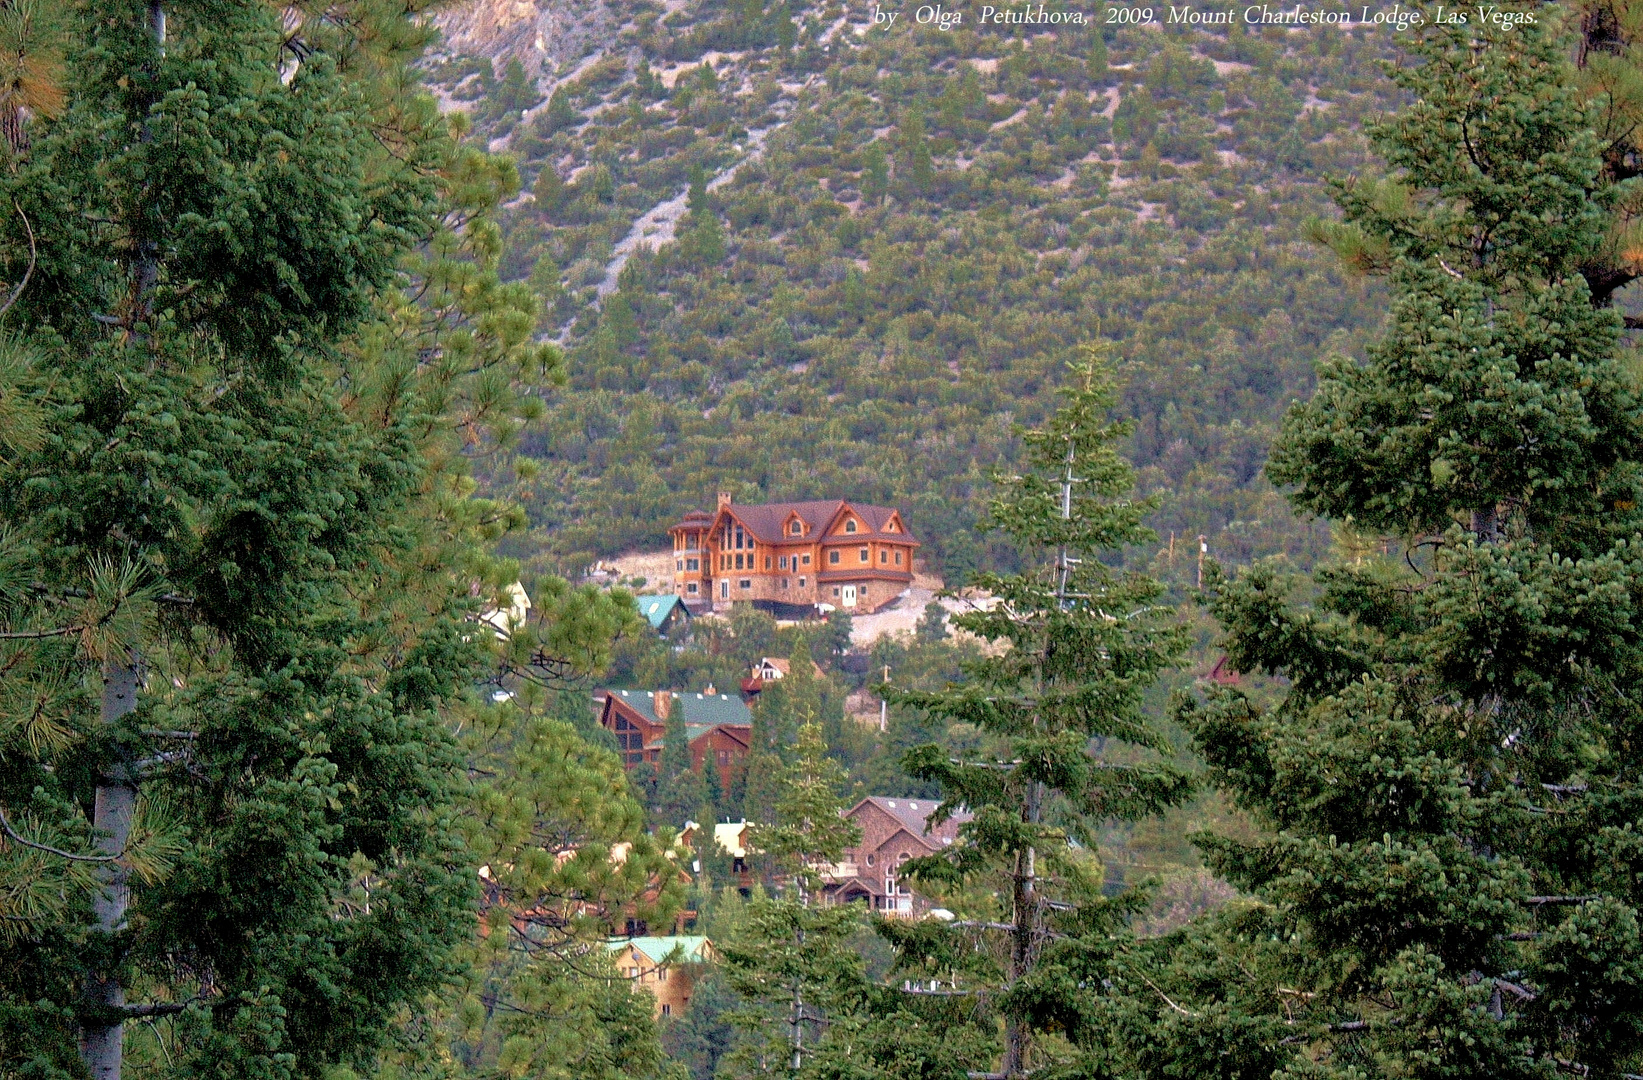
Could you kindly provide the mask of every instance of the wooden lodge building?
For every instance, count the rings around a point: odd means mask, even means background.
[[[605,690],[600,706],[600,725],[616,735],[624,767],[630,769],[644,762],[656,768],[665,742],[666,725],[674,710],[678,710],[686,727],[692,768],[699,772],[709,760],[719,771],[722,789],[728,791],[734,770],[748,752],[751,741],[751,711],[739,696],[713,693],[677,693],[669,691]]]
[[[852,612],[873,613],[888,605],[912,583],[912,556],[919,545],[897,509],[833,500],[734,506],[728,493],[719,493],[716,512],[693,511],[669,529],[675,556],[675,592],[693,612],[727,610],[734,602],[746,602],[784,618],[813,617],[825,606]]]

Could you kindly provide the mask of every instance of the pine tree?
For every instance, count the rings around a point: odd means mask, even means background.
[[[1291,410],[1274,455],[1273,478],[1296,485],[1293,501],[1381,541],[1313,574],[1315,609],[1298,606],[1286,576],[1264,565],[1228,583],[1210,574],[1211,599],[1233,668],[1287,678],[1276,706],[1241,688],[1218,687],[1180,713],[1219,786],[1257,818],[1258,835],[1199,837],[1210,864],[1252,898],[1177,939],[1153,943],[1110,965],[1111,1004],[1128,1037],[1108,1045],[1149,1071],[1201,1075],[1494,1077],[1619,1076],[1643,1068],[1643,947],[1636,920],[1637,707],[1630,692],[1643,659],[1632,604],[1643,583],[1635,505],[1642,413],[1618,348],[1619,315],[1596,305],[1581,270],[1603,246],[1615,198],[1549,8],[1510,8],[1535,18],[1508,32],[1495,23],[1425,27],[1412,46],[1421,63],[1393,70],[1411,105],[1370,130],[1393,175],[1339,187],[1346,223],[1322,232],[1358,268],[1387,275],[1393,295],[1389,332],[1362,364],[1327,362],[1314,400]]]
[[[0,948],[1,1071],[117,1078],[126,1064],[162,1076],[308,1075],[369,1056],[388,1034],[387,1018],[449,975],[451,948],[469,931],[474,885],[450,822],[461,762],[442,719],[483,663],[483,640],[470,633],[469,571],[484,577],[484,557],[457,554],[518,516],[468,497],[456,429],[478,443],[506,437],[530,412],[515,379],[553,356],[529,342],[536,306],[488,285],[485,221],[462,238],[440,230],[444,207],[494,189],[507,170],[456,152],[435,107],[409,90],[405,66],[432,37],[414,6],[347,2],[317,15],[247,2],[97,2],[44,9],[65,18],[62,110],[37,108],[3,177],[8,267],[29,267],[13,291],[22,391],[36,421],[0,463],[0,527],[15,588],[0,600],[7,631],[49,647],[0,671],[6,835],[0,878],[59,884],[58,905],[8,923]],[[459,260],[468,284],[434,330],[398,289],[408,274],[447,274]],[[484,310],[485,326],[444,336]],[[411,244],[444,239],[407,263]]]
[[[622,767],[613,753],[592,746],[563,721],[549,719],[528,695],[479,718],[479,735],[470,741],[475,771],[494,778],[476,787],[464,828],[476,860],[482,863],[484,933],[471,948],[469,977],[452,999],[433,1009],[417,1028],[433,1034],[427,1052],[390,1063],[399,1068],[437,1075],[427,1064],[446,1053],[501,1074],[634,1080],[668,1074],[648,996],[619,975],[604,955],[605,938],[622,932],[629,921],[665,925],[680,901],[679,867],[668,849],[669,832],[647,833],[643,809],[627,792]]]
[[[987,737],[983,757],[953,760],[944,748],[930,744],[908,752],[903,767],[913,776],[939,783],[943,799],[932,820],[939,823],[965,807],[973,815],[950,850],[906,863],[908,877],[941,888],[996,884],[1005,921],[965,920],[948,927],[885,928],[903,951],[903,970],[925,965],[937,973],[965,972],[960,991],[993,990],[1006,1027],[1001,1073],[1014,1078],[1031,1070],[1033,1030],[1062,1026],[1040,1002],[1066,981],[1064,964],[1045,948],[1056,936],[1111,929],[1099,896],[1099,873],[1077,844],[1091,846],[1091,824],[1105,819],[1134,820],[1180,801],[1192,788],[1186,774],[1164,763],[1119,764],[1109,753],[1124,744],[1159,751],[1168,747],[1140,713],[1141,694],[1184,648],[1183,634],[1169,613],[1155,606],[1162,587],[1148,577],[1111,570],[1098,556],[1151,537],[1141,521],[1150,504],[1130,500],[1131,472],[1111,446],[1125,429],[1105,418],[1115,399],[1102,350],[1089,345],[1070,371],[1061,407],[1042,428],[1024,433],[1023,476],[998,478],[1002,491],[991,503],[990,520],[1022,550],[1030,568],[1016,575],[978,574],[975,582],[998,598],[996,607],[955,616],[955,625],[1008,649],[966,666],[967,682],[933,693],[881,686],[887,701],[977,728]],[[998,962],[975,963],[994,952],[959,938],[999,933]]]
[[[692,768],[687,727],[677,704],[669,714],[665,727],[663,748],[657,767],[657,787],[651,815],[657,824],[677,829],[688,819],[698,817],[708,799],[707,789],[701,775]]]
[[[807,723],[798,728],[794,762],[784,771],[773,824],[753,828],[750,844],[774,870],[784,890],[781,897],[756,899],[737,939],[724,945],[726,981],[747,1003],[731,1017],[750,1038],[733,1056],[741,1074],[777,1072],[794,1076],[803,1068],[808,1036],[813,1043],[831,1008],[847,1002],[864,980],[861,958],[846,942],[860,923],[855,908],[817,906],[825,867],[838,862],[846,848],[860,840],[859,829],[841,817],[842,770],[828,757],[819,724]]]

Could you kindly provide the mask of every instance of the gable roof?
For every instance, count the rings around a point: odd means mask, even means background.
[[[685,618],[690,616],[682,598],[675,594],[665,595],[640,595],[635,597],[635,602],[640,614],[649,621],[653,628],[660,630],[671,613],[677,608],[684,612]]]
[[[671,709],[678,709],[687,727],[698,726],[705,728],[722,724],[750,726],[752,721],[751,712],[740,697],[725,694],[671,693]],[[655,713],[655,691],[609,690],[608,696],[639,713],[646,720],[654,724],[665,725],[665,721]]]
[[[706,951],[712,944],[706,936],[681,935],[660,937],[645,936],[628,939],[615,939],[607,942],[607,948],[612,952],[621,952],[631,947],[653,963],[659,965],[666,961],[677,949],[685,962],[702,962],[709,958]]]
[[[855,513],[867,525],[867,531],[850,534],[850,539],[886,539],[915,544],[919,543],[903,521],[899,532],[884,532],[883,527],[899,514],[895,508],[850,502],[834,499],[749,505],[731,504],[722,508],[720,514],[729,513],[758,541],[770,544],[795,540],[783,528],[795,514],[805,525],[804,540],[811,540],[833,523],[846,508]],[[704,521],[694,512],[669,530],[684,528],[701,529]],[[718,520],[716,515],[711,522],[716,525]]]
[[[934,799],[868,796],[859,802],[846,813],[846,818],[853,817],[864,807],[870,805],[895,820],[912,835],[931,847],[946,846],[957,838],[959,826],[971,820],[973,815],[965,811],[956,812],[947,821],[926,831],[930,817],[942,801]]]

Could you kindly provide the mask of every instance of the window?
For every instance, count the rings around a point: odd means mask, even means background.
[[[687,593],[690,595],[696,595],[698,592],[698,584],[695,582],[689,582],[687,585]]]
[[[847,533],[854,534],[857,530],[857,524],[854,519],[846,520],[845,527],[845,532]]]
[[[744,531],[739,525],[735,531],[735,542],[734,546],[738,549],[744,548]]]
[[[899,549],[895,554],[895,564],[899,566],[902,564],[902,553]]]
[[[686,569],[689,571],[699,571],[699,560],[692,558],[686,560]]]
[[[741,579],[738,584],[740,589],[746,590],[751,588],[751,579]]]
[[[676,571],[682,571],[684,565],[683,560],[676,559]]]
[[[798,580],[798,586],[801,590],[806,586],[806,578],[801,576]]]
[[[730,753],[726,750],[720,750],[716,751],[716,763],[721,767],[725,767],[729,765]]]
[[[866,865],[870,867],[874,866],[876,861],[876,856],[872,853],[868,853],[865,859]]]
[[[802,523],[796,519],[790,524],[790,534],[796,536],[802,534]]]
[[[811,557],[809,553],[805,553],[802,557],[802,563],[806,566],[810,565],[811,561]]]
[[[836,586],[832,589],[832,593],[834,597],[840,596],[840,588]]]
[[[663,1016],[671,1016],[671,1006],[668,1002],[661,1005],[661,1012]],[[663,977],[665,978],[665,973]]]
[[[656,977],[657,981],[667,981],[668,973],[666,968],[659,968],[656,973]]]
[[[744,569],[744,556],[741,554],[736,554],[734,558],[734,564],[736,569]]]
[[[789,579],[785,577],[781,579],[780,587],[785,590],[789,588]]]
[[[859,561],[864,563],[870,560],[869,550],[866,546],[859,549]]]
[[[837,565],[840,561],[840,552],[836,549],[829,552],[829,560],[830,564]]]
[[[858,587],[858,592],[859,596],[865,599],[868,589],[867,585],[864,583]]]
[[[881,549],[880,554],[880,560],[881,564],[887,563],[889,554],[887,550]]]
[[[728,598],[728,593],[729,585],[728,581],[721,581],[721,598]]]
[[[779,568],[784,570],[788,568],[788,555],[783,555],[779,557]]]
[[[768,571],[772,568],[772,557],[767,554],[764,558],[764,569]]]

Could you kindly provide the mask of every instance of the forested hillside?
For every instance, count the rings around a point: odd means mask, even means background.
[[[1163,496],[1152,522],[1162,537],[1208,535],[1213,553],[1235,562],[1282,550],[1308,564],[1328,535],[1294,516],[1260,474],[1282,408],[1311,391],[1313,360],[1334,349],[1356,354],[1385,306],[1377,285],[1344,277],[1334,256],[1308,240],[1307,219],[1332,213],[1322,177],[1351,174],[1367,162],[1360,122],[1390,106],[1393,92],[1377,62],[1394,54],[1398,35],[1384,26],[1269,29],[1109,24],[1103,7],[1083,25],[1039,26],[918,26],[909,7],[892,27],[869,25],[870,7],[623,2],[563,16],[599,30],[544,56],[542,36],[498,37],[489,55],[463,34],[430,71],[448,104],[470,110],[477,135],[519,160],[525,191],[506,209],[504,275],[528,280],[551,305],[550,334],[568,347],[572,383],[521,449],[546,467],[517,489],[534,526],[516,552],[566,570],[632,547],[660,545],[668,522],[729,484],[740,500],[850,496],[902,505],[948,579],[1010,557],[981,547],[971,533],[992,468],[1015,460],[1012,423],[1041,418],[1077,342],[1101,335],[1118,344],[1125,411],[1138,421],[1123,451],[1138,465],[1142,491]]]

